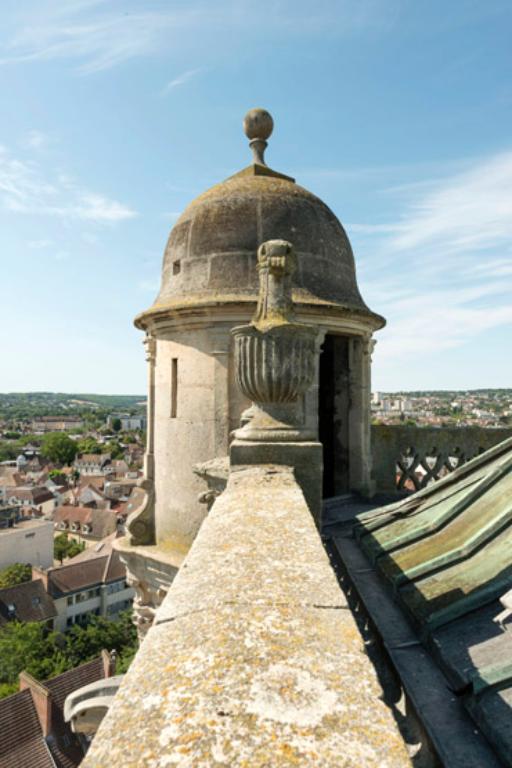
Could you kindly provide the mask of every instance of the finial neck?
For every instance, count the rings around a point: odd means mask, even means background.
[[[257,138],[250,141],[249,145],[252,151],[254,164],[265,165],[266,167],[266,163],[264,159],[264,152],[268,145],[268,142],[262,139]]]

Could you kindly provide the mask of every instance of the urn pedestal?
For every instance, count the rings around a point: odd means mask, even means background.
[[[321,523],[322,491],[322,447],[313,432],[305,426],[305,418],[303,396],[314,380],[317,349],[317,330],[295,321],[291,296],[291,279],[295,266],[295,256],[292,245],[285,241],[269,241],[261,246],[258,252],[258,268],[260,276],[260,292],[257,310],[251,324],[234,328],[236,378],[240,389],[254,403],[243,415],[241,428],[235,431],[230,450],[231,469],[241,466],[271,464],[291,466],[302,489],[309,507],[319,527]]]

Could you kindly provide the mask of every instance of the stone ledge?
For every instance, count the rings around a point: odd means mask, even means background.
[[[227,492],[219,497],[202,525],[201,533],[173,583],[173,588],[156,615],[156,622],[166,621],[193,610],[202,610],[227,603],[246,604],[258,603],[345,608],[347,604],[319,540],[314,522],[305,505],[303,495],[289,467],[243,468],[231,473]]]
[[[253,768],[288,766],[399,768],[411,764],[392,715],[382,700],[382,691],[353,618],[338,587],[307,506],[290,468],[253,468],[232,473],[226,492],[215,503],[158,613],[158,622],[148,633],[82,765],[86,768],[116,766],[139,768],[230,766]]]

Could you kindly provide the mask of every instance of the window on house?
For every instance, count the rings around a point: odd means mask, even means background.
[[[171,410],[170,414],[171,418],[177,418],[177,398],[178,394],[177,390],[178,384],[178,358],[172,358],[171,363]]]
[[[172,267],[173,275],[179,274],[181,270],[181,264],[180,260],[175,260]]]

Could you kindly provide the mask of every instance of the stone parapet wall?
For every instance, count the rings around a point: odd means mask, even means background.
[[[376,493],[413,492],[448,473],[472,458],[508,438],[512,436],[512,428],[454,427],[432,427],[372,425],[371,431],[372,443],[373,473]]]
[[[205,766],[337,766],[392,768],[410,765],[408,754],[391,713],[382,700],[382,692],[353,617],[329,563],[311,515],[290,468],[266,466],[232,471],[226,491],[216,500],[170,590],[84,760],[82,768],[191,766],[198,768]]]

